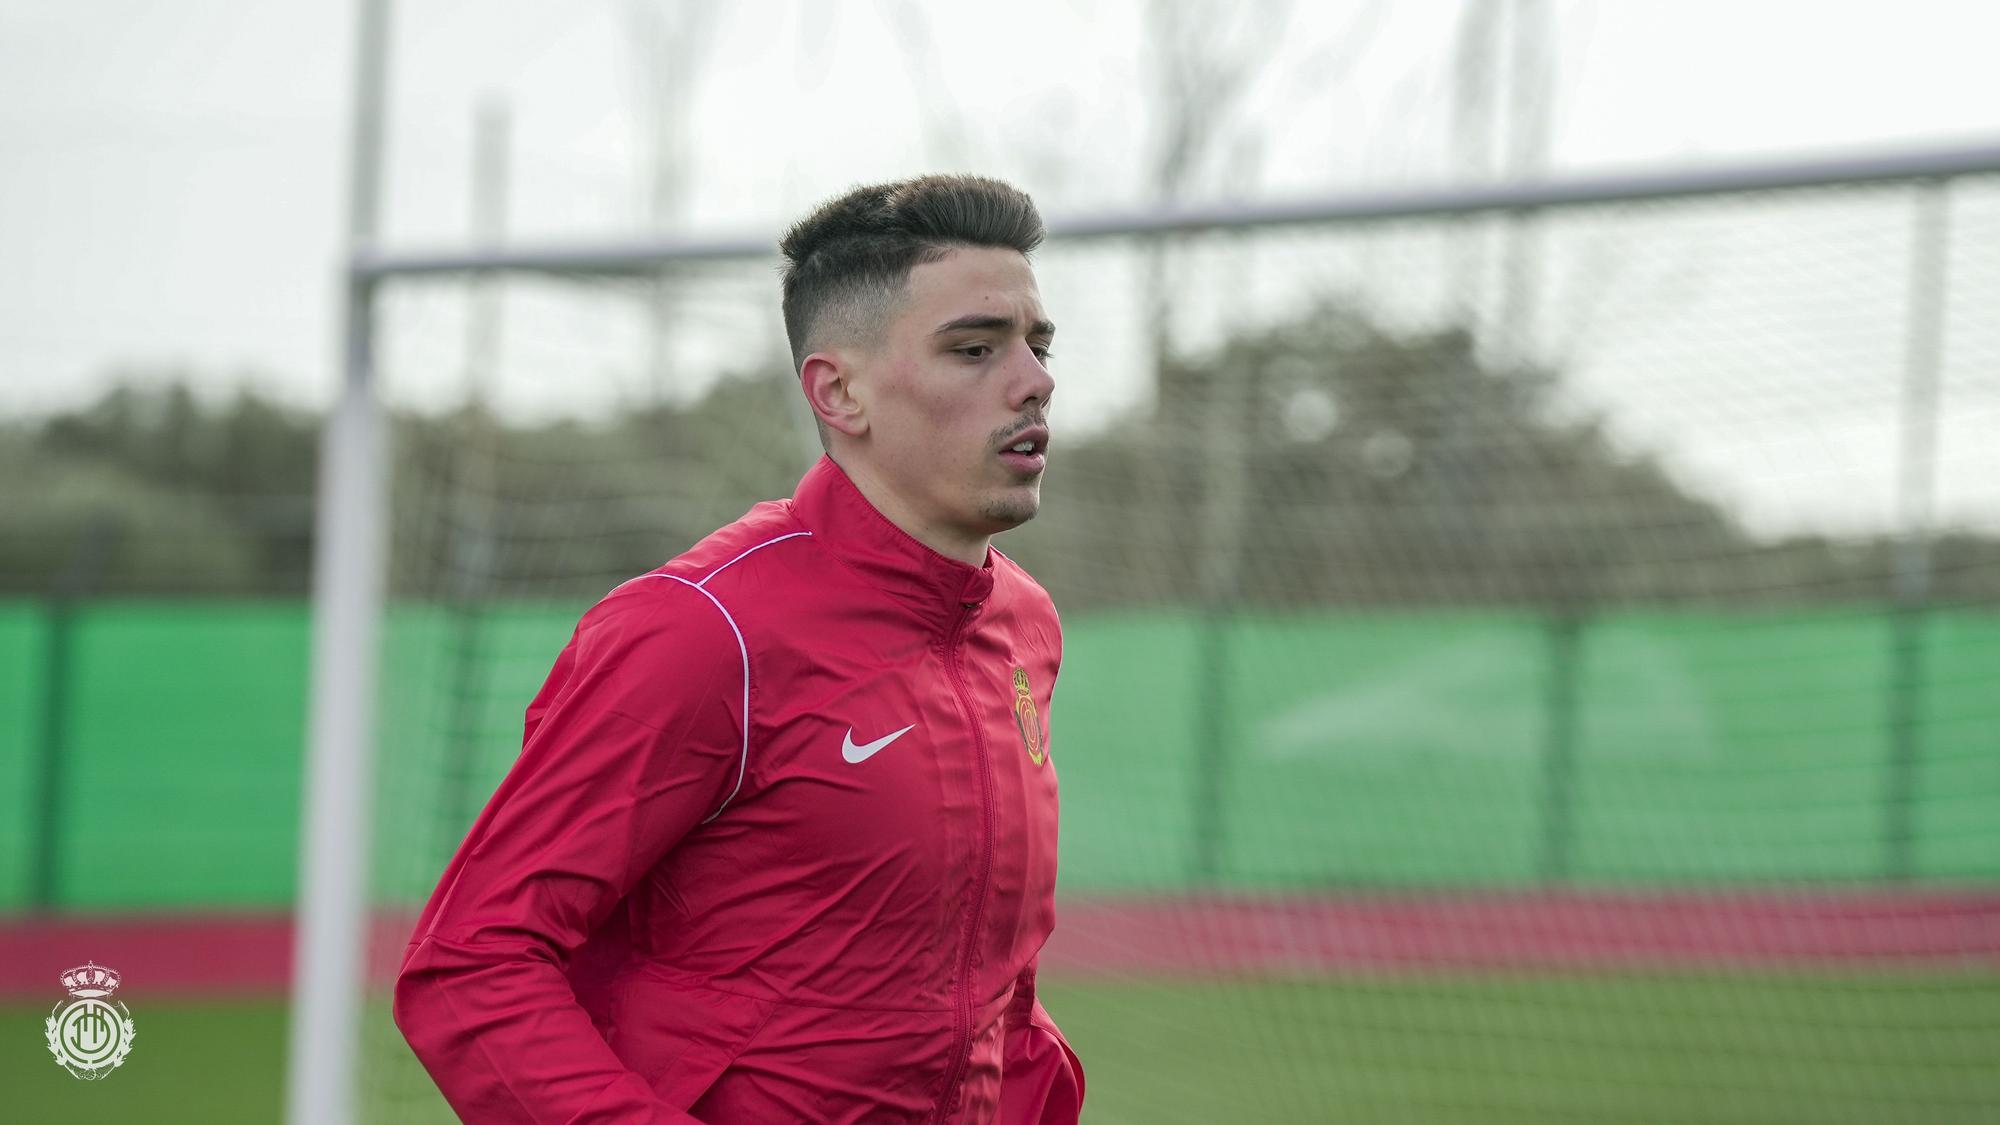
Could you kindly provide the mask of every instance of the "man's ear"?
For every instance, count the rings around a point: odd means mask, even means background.
[[[855,394],[852,384],[855,371],[850,359],[837,351],[818,351],[808,356],[800,367],[800,378],[802,389],[816,417],[828,428],[852,438],[858,438],[867,432],[868,422],[863,404]]]

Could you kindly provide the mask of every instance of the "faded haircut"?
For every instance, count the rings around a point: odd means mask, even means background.
[[[778,245],[784,257],[782,310],[795,372],[818,346],[832,339],[873,341],[887,323],[915,265],[939,260],[956,247],[997,247],[1030,254],[1043,240],[1044,227],[1030,196],[999,180],[971,175],[929,175],[907,180],[858,187],[826,203],[792,227]]]

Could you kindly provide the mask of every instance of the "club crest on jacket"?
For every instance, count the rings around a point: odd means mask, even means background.
[[[1045,739],[1036,705],[1031,694],[1027,674],[1024,668],[1016,666],[1013,675],[1016,696],[1014,709],[1018,726],[1030,759],[1039,767],[1046,759]]]

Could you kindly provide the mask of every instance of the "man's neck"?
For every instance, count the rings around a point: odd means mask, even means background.
[[[970,536],[956,529],[936,525],[921,518],[889,483],[864,465],[844,461],[837,455],[828,453],[871,506],[902,531],[939,554],[974,567],[982,567],[986,564],[991,535]]]

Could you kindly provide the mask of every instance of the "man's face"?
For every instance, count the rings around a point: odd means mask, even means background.
[[[1045,415],[1055,385],[1046,363],[1054,329],[1043,310],[1033,271],[1024,256],[1010,249],[960,247],[940,260],[912,268],[904,295],[878,341],[861,356],[853,393],[863,403],[868,421],[866,456],[871,466],[921,526],[974,540],[1017,526],[1036,514],[1048,435]]]

